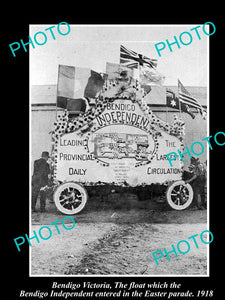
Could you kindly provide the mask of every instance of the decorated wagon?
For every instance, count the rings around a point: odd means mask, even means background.
[[[155,185],[166,188],[166,198],[170,207],[177,210],[183,210],[191,204],[193,196],[192,188],[182,180],[183,168],[183,162],[178,158],[172,162],[174,167],[170,167],[166,154],[178,149],[184,151],[183,137],[184,133],[184,122],[174,115],[174,122],[170,124],[156,116],[147,105],[145,99],[147,93],[139,81],[123,71],[115,78],[105,79],[101,89],[94,101],[85,112],[75,117],[66,108],[62,113],[57,115],[52,134],[52,151],[54,178],[54,200],[57,208],[64,214],[75,214],[81,211],[85,206],[89,195],[93,193],[97,186],[105,194],[119,190],[130,190],[141,197],[142,192],[150,186]]]

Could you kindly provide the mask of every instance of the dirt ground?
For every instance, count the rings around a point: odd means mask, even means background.
[[[52,237],[47,240],[40,239],[40,243],[33,243],[31,249],[31,275],[129,275],[207,275],[207,245],[201,242],[199,235],[202,231],[207,229],[207,210],[195,210],[194,208],[182,211],[170,210],[166,204],[153,201],[138,201],[136,197],[115,195],[106,203],[92,200],[81,213],[73,216],[76,222],[75,228],[66,231],[62,226],[61,221],[65,216],[58,211],[53,203],[47,203],[46,213],[37,212],[32,214],[32,230],[37,231],[43,226],[60,219],[59,227],[60,235],[53,225],[49,226],[52,230]],[[168,252],[172,250],[172,243],[175,247],[180,240],[188,240],[190,245],[190,251],[186,254],[180,254],[177,249],[178,258],[171,252],[169,261],[164,253],[163,257],[158,260],[159,266],[155,263],[152,252],[165,248]],[[198,233],[196,238],[199,248],[195,246],[194,241],[187,238]],[[181,251],[186,252],[187,247],[184,242],[180,247]]]

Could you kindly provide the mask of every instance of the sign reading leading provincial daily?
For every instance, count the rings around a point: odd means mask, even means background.
[[[151,133],[149,120],[141,109],[138,103],[130,100],[117,99],[112,103],[108,103],[105,110],[98,116],[94,119],[95,129],[91,134],[78,135],[76,131],[62,135],[59,141],[57,152],[57,159],[56,178],[61,181],[73,181],[86,183],[102,181],[101,182],[120,184],[125,181],[132,186],[143,184],[160,183],[172,180],[180,180],[182,172],[182,163],[180,159],[174,160],[174,166],[171,168],[165,163],[167,159],[166,154],[174,149],[181,149],[181,142],[177,137],[169,134],[161,129],[159,129],[160,135],[157,139]]]

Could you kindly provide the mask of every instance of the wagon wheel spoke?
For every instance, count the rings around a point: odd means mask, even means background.
[[[171,193],[171,196],[177,196],[177,193]]]
[[[62,195],[63,198],[58,201],[64,201],[69,199],[70,198],[72,197],[70,196],[68,196]]]
[[[82,202],[82,199],[76,199],[73,201],[78,202]]]
[[[184,191],[188,191],[187,190],[185,186],[181,186],[181,190],[184,194],[186,192]]]
[[[179,205],[180,198],[179,200],[179,198],[175,198],[174,200],[174,204],[175,203]]]

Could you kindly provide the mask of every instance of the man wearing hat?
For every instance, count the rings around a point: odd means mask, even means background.
[[[191,163],[189,167],[189,169],[193,174],[193,176],[189,179],[184,182],[187,183],[191,183],[193,190],[194,194],[194,198],[193,203],[198,206],[197,207],[198,209],[202,209],[206,208],[205,198],[205,194],[206,174],[206,169],[202,163],[200,162],[198,158],[191,157]]]
[[[40,211],[43,212],[45,211],[46,197],[46,191],[42,188],[48,185],[48,180],[50,172],[50,167],[47,161],[49,158],[49,154],[47,151],[43,151],[40,159],[34,161],[34,167],[32,179],[32,211],[35,212],[35,208],[37,200],[39,194],[40,192]]]

